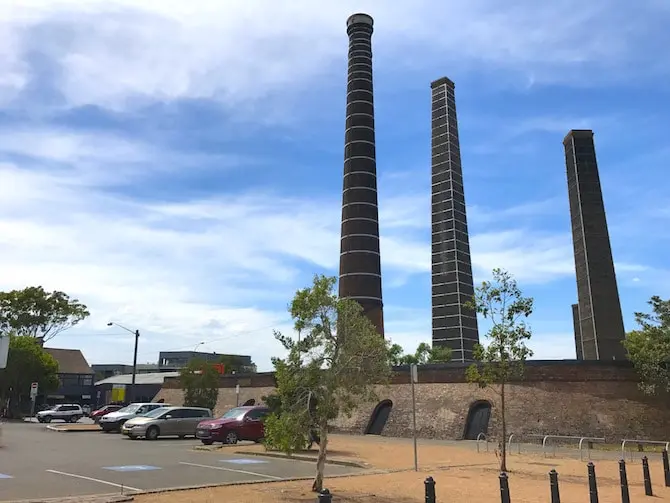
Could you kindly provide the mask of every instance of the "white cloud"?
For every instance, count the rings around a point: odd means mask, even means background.
[[[175,0],[147,1],[128,0],[100,1],[9,0],[0,7],[3,38],[0,66],[0,90],[6,102],[30,81],[32,70],[25,56],[36,48],[61,67],[56,87],[72,105],[93,103],[114,108],[126,108],[140,98],[167,100],[184,97],[217,99],[225,103],[252,102],[296,84],[303,88],[343,59],[346,42],[343,23],[349,14],[361,10],[372,13],[377,20],[377,53],[383,58],[390,54],[400,64],[430,68],[438,55],[448,60],[452,69],[480,64],[534,74],[534,81],[573,78],[578,70],[593,67],[591,74],[616,74],[642,47],[652,61],[655,54],[663,58],[662,45],[654,43],[649,34],[663,35],[662,24],[641,23],[667,14],[656,6],[612,9],[611,2],[600,0],[584,5],[574,0],[565,0],[551,5],[525,0],[502,4],[489,0],[452,2],[447,10],[437,1],[423,0],[412,4],[374,0],[315,3],[304,0],[280,3],[264,0],[195,0],[187,3]],[[618,24],[625,18],[629,30],[622,32]]]

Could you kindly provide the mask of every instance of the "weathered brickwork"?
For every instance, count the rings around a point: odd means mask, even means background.
[[[558,361],[554,362],[530,362],[527,366],[524,380],[507,385],[508,431],[516,435],[549,434],[605,437],[614,441],[623,438],[670,439],[670,401],[665,397],[647,398],[638,391],[635,373],[627,362]],[[418,436],[425,438],[458,439],[463,438],[470,406],[477,401],[486,400],[493,404],[488,434],[495,437],[500,427],[499,395],[492,389],[482,389],[465,381],[463,365],[427,366],[420,368],[419,382],[416,386]],[[390,385],[378,388],[378,398],[392,400],[393,407],[384,431],[385,436],[410,436],[412,421],[411,389],[407,372],[397,372]],[[252,377],[224,376],[216,412],[221,413],[236,405],[235,384],[240,383],[239,404],[252,398],[258,402],[273,389],[273,374],[259,374]],[[341,417],[332,423],[334,431],[363,434],[377,403],[362,404],[351,417]],[[184,397],[176,380],[167,383],[157,398],[164,398],[167,403],[180,404]]]

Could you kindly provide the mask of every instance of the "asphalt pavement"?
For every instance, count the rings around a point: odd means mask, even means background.
[[[9,501],[103,494],[137,493],[143,491],[198,485],[277,480],[298,477],[308,477],[314,475],[315,463],[235,454],[235,446],[228,446],[219,451],[195,451],[193,447],[201,444],[193,439],[177,440],[133,441],[120,435],[98,432],[57,432],[46,429],[45,425],[34,423],[7,423],[2,426],[4,447],[0,447],[0,501]],[[326,474],[337,475],[360,472],[357,468],[327,465]]]

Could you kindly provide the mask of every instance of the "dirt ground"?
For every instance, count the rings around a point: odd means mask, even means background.
[[[434,477],[438,502],[484,503],[500,501],[498,462],[495,453],[478,452],[470,447],[456,447],[436,444],[418,445],[419,472],[413,471],[413,445],[405,440],[380,437],[331,436],[329,444],[333,459],[352,460],[366,463],[375,469],[392,470],[390,473],[327,479],[324,485],[333,493],[333,502],[362,502],[399,503],[424,501],[424,479],[429,476]],[[586,462],[572,459],[546,458],[539,454],[511,454],[508,459],[510,493],[512,503],[546,503],[549,499],[548,471],[555,468],[559,474],[561,499],[562,503],[581,503],[589,499]],[[316,502],[317,496],[310,491],[311,481],[296,481],[232,486],[157,494],[139,495],[134,499],[140,503],[200,503],[225,501],[239,503],[276,502]],[[600,501],[605,502],[621,501],[617,460],[599,460],[595,461]],[[631,501],[645,500],[641,463],[628,461],[627,471]],[[651,460],[651,477],[656,501],[670,501],[670,488],[664,488],[662,462],[655,455]],[[225,447],[240,452],[264,452],[262,445],[235,448]]]

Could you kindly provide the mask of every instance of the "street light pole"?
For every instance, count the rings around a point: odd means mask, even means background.
[[[129,395],[128,399],[128,403],[132,403],[135,397],[135,390],[137,367],[138,343],[140,335],[139,330],[132,330],[124,326],[117,323],[112,322],[108,322],[107,325],[110,326],[116,326],[127,331],[135,336],[134,349],[133,362],[132,377]]]

